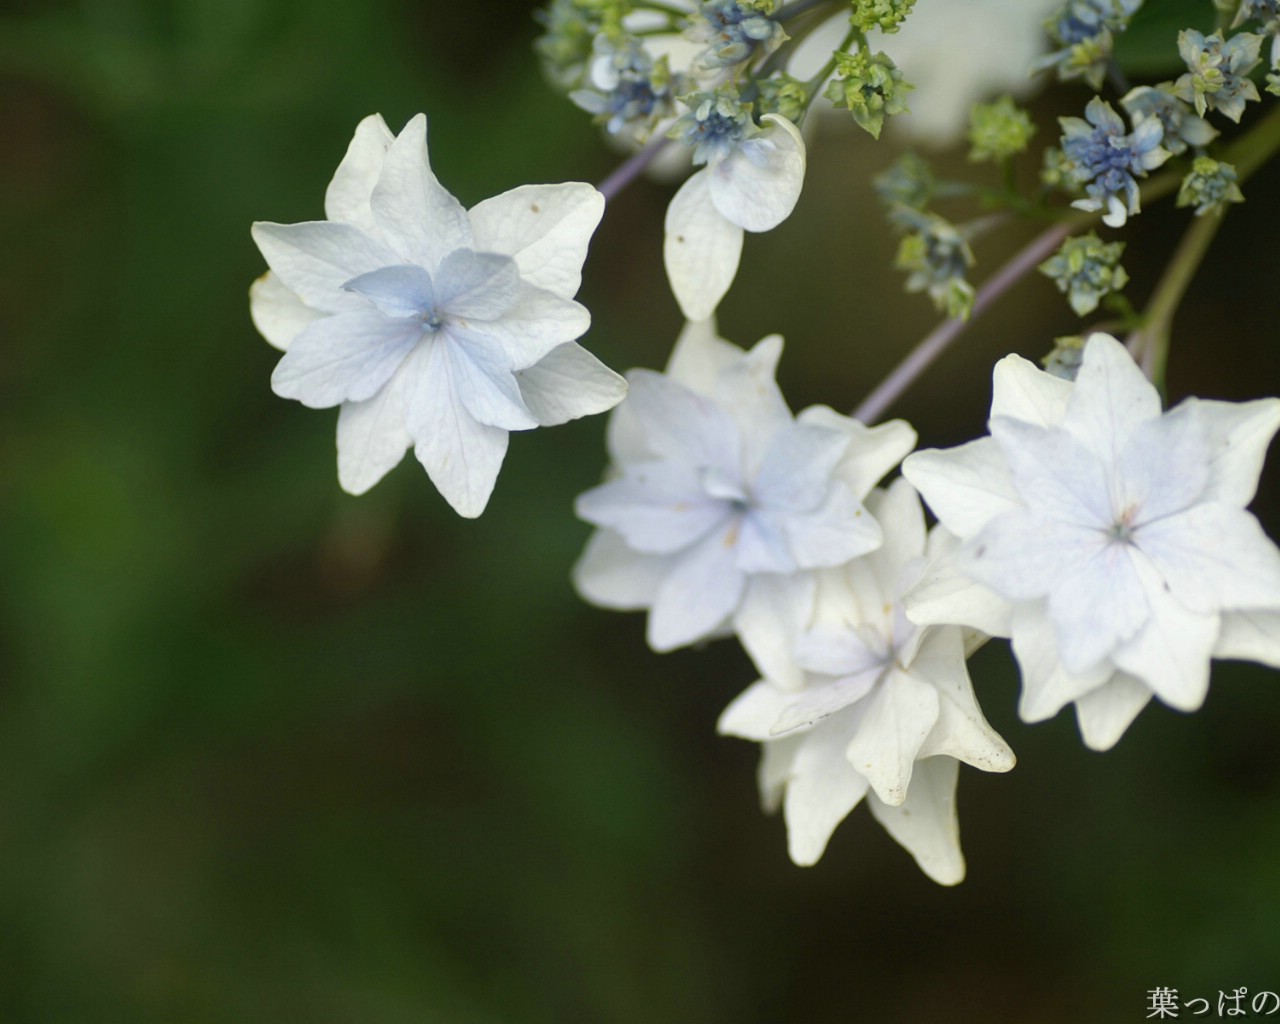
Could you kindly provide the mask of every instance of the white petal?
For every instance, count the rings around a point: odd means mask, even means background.
[[[1160,399],[1156,390],[1139,369],[1123,345],[1108,335],[1098,333],[1090,336],[1084,348],[1083,359],[1062,425],[1077,437],[1090,449],[1113,463],[1128,441],[1130,433],[1141,423],[1161,415]]]
[[[627,395],[627,384],[624,378],[608,368],[582,346],[570,341],[557,347],[532,366],[516,372],[516,380],[526,406],[542,426],[556,425],[613,408]]]
[[[965,663],[965,654],[961,631],[955,627],[939,627],[928,631],[916,656],[906,668],[912,676],[932,686],[939,697],[939,712],[935,724],[916,754],[920,760],[936,755],[949,755],[984,771],[1004,772],[1014,768],[1015,758],[1007,744],[988,723],[979,708]]]
[[[1201,497],[1209,478],[1210,471],[1209,452],[1202,425],[1193,407],[1184,405],[1168,414],[1143,422],[1131,434],[1116,463],[1112,491],[1113,509],[1136,511],[1136,524],[1141,524],[1182,511]]]
[[[795,736],[763,743],[757,770],[757,780],[762,810],[767,814],[774,814],[781,808],[786,789],[792,776],[792,768],[801,743],[804,738],[803,733]]]
[[[1116,649],[1117,645],[1135,636],[1156,614],[1151,605],[1151,588],[1144,585],[1132,548],[1121,544],[1109,544],[1089,556],[1081,550],[1081,564],[1055,585],[1049,597],[1049,612],[1054,624],[1062,663],[1070,673],[1082,673],[1099,663]]]
[[[883,679],[876,693],[871,697],[854,736],[847,749],[849,761],[857,772],[866,777],[881,800],[894,805],[901,804],[906,796],[917,754],[939,717],[939,699],[937,691],[931,686],[902,671],[890,670]]]
[[[520,294],[520,275],[515,263],[510,257],[489,253],[478,253],[468,249],[457,249],[442,258],[434,277],[437,308],[451,317],[475,321],[491,321],[501,318],[514,306]]]
[[[285,287],[297,294],[307,306],[327,313],[368,307],[365,301],[344,290],[344,285],[352,279],[375,270],[403,262],[384,246],[352,225],[317,221],[288,225],[257,221],[252,228],[252,237],[270,266]]]
[[[1150,701],[1153,693],[1145,684],[1122,672],[1117,672],[1107,684],[1081,696],[1076,702],[1076,713],[1079,726],[1085,744],[1093,750],[1104,751],[1111,749]]]
[[[909,852],[926,875],[939,884],[955,885],[964,879],[965,865],[960,847],[955,795],[959,766],[955,758],[933,757],[918,763],[906,800],[899,806],[888,805],[872,795],[868,802],[873,815],[893,838]]]
[[[777,716],[770,730],[770,737],[774,738],[802,729],[806,729],[836,713],[842,711],[861,700],[873,689],[881,674],[881,666],[876,665],[859,674],[837,679],[825,685],[808,687],[799,694],[790,694],[790,699]]]
[[[668,376],[689,388],[704,395],[711,395],[721,374],[743,358],[744,352],[741,348],[721,338],[717,331],[715,317],[686,321],[669,356],[665,371]]]
[[[271,385],[277,395],[295,399],[312,408],[330,407],[345,401],[362,401],[371,397],[383,386],[423,337],[420,323],[412,320],[392,319],[370,309],[333,315],[314,321],[296,337],[272,374]]]
[[[1221,630],[1212,655],[1216,658],[1255,661],[1274,668],[1280,668],[1280,611],[1235,611],[1223,614],[1221,618]]]
[[[1280,608],[1280,550],[1264,532],[1254,516],[1243,510],[1215,503],[1199,505],[1142,526],[1135,536],[1138,547],[1151,559],[1174,596],[1190,610],[1206,613],[1227,609]]]
[[[387,150],[395,138],[380,114],[373,114],[364,118],[358,125],[352,140],[327,189],[325,199],[325,214],[329,221],[350,223],[371,234],[375,229],[370,204],[370,198],[381,171]]]
[[[903,462],[902,473],[920,493],[940,522],[952,533],[961,538],[971,537],[998,516],[1021,506],[1005,456],[994,438],[984,437],[947,450],[928,449],[909,454]]]
[[[1102,532],[1060,522],[1032,512],[1016,510],[998,517],[964,545],[954,558],[959,571],[1005,598],[1016,601],[1033,599],[1047,595],[1111,546]],[[1097,567],[1100,574],[1110,563],[1102,563]]]
[[[1149,621],[1135,636],[1115,651],[1111,658],[1118,667],[1143,682],[1164,702],[1181,710],[1190,711],[1199,708],[1207,693],[1210,672],[1209,661],[1221,627],[1218,614],[1198,614],[1189,610],[1167,590],[1158,574],[1140,557],[1135,562],[1144,584],[1151,611]]]
[[[710,636],[734,613],[740,601],[746,581],[734,564],[733,551],[726,543],[725,530],[717,530],[676,558],[671,572],[659,587],[648,617],[647,639],[651,648],[658,652],[666,652]]]
[[[366,492],[401,461],[412,442],[406,427],[405,393],[406,385],[415,380],[413,362],[425,357],[425,347],[421,353],[414,351],[387,385],[371,398],[361,402],[346,402],[340,407],[337,430],[338,476],[341,487],[350,494],[359,495]]]
[[[1115,522],[1111,504],[1109,464],[1072,434],[1064,430],[1043,428],[1002,416],[990,420],[990,430],[1008,461],[1016,489],[1023,503],[1040,515],[1062,522],[1097,529],[1108,529]]]
[[[893,420],[871,427],[824,406],[812,406],[802,411],[797,417],[798,422],[823,426],[844,431],[851,437],[851,442],[837,470],[837,475],[847,483],[859,497],[863,497],[915,447],[917,433],[903,420]]]
[[[1046,372],[1021,356],[1011,354],[997,362],[993,374],[993,396],[990,416],[1005,416],[1048,428],[1060,425],[1073,387],[1072,383]]]
[[[415,366],[416,386],[412,392],[407,392],[409,432],[415,441],[415,454],[446,501],[462,516],[473,519],[482,513],[490,497],[507,448],[509,434],[506,430],[478,423],[466,410],[456,391],[448,363],[447,345],[433,344]]]
[[[718,733],[761,742],[773,739],[772,732],[775,723],[795,696],[764,681],[757,681],[740,694],[722,711],[716,726]]]
[[[250,313],[255,327],[271,345],[282,351],[286,350],[296,335],[310,323],[324,315],[321,311],[309,307],[293,292],[288,289],[273,272],[268,271],[253,282],[250,288]]]
[[[373,219],[387,245],[402,257],[389,262],[414,262],[434,272],[446,255],[458,249],[472,247],[472,233],[465,209],[438,181],[430,167],[426,141],[427,121],[420,113],[410,120],[386,152],[380,175],[371,195],[370,203]]]
[[[507,430],[522,430],[537,427],[537,421],[525,406],[505,352],[501,346],[476,333],[465,340],[439,338],[437,343],[446,349],[455,393],[471,416],[479,423]]]
[[[810,866],[819,860],[835,828],[864,797],[869,783],[851,767],[844,753],[847,738],[842,717],[827,720],[799,738],[784,801],[784,813],[787,826],[789,855],[798,866]],[[775,743],[792,742],[788,737]]]
[[[810,424],[794,423],[773,434],[755,481],[754,490],[758,501],[768,506],[787,511],[806,511],[814,509],[825,500],[830,491],[832,471],[840,461],[849,445],[849,436],[845,433]]]
[[[727,523],[733,513],[726,503],[706,497],[700,490],[696,471],[676,463],[653,461],[627,467],[622,475],[578,496],[575,507],[578,517],[597,526],[605,527],[619,534],[631,548],[645,553],[666,554],[683,550],[713,529]]]
[[[783,517],[772,513],[766,509],[751,509],[740,516],[735,540],[736,564],[745,573],[789,574],[799,569],[787,541],[787,535],[783,528]]]
[[[369,299],[378,310],[389,317],[397,318],[418,317],[432,310],[435,304],[435,289],[430,275],[421,267],[401,264],[384,267],[352,279],[344,285],[344,290],[355,293]]]
[[[633,370],[627,375],[630,388],[624,408],[641,426],[645,434],[646,449],[653,456],[697,468],[714,467],[726,472],[734,471],[740,464],[739,433],[731,416],[717,404],[660,374],[644,370]]]
[[[926,533],[923,509],[917,492],[905,478],[899,476],[886,488],[875,488],[866,498],[866,508],[882,526],[884,537],[882,545],[868,556],[868,560],[894,598],[898,597],[904,567],[925,555]]]
[[[524,279],[565,299],[572,299],[580,287],[582,267],[590,240],[603,214],[605,199],[593,186],[581,182],[550,185],[525,185],[483,201],[468,211],[476,250],[504,254],[514,258]]]
[[[1202,499],[1243,507],[1253,499],[1268,446],[1280,425],[1280,398],[1267,398],[1243,403],[1190,399],[1181,404],[1194,406],[1204,428],[1210,451],[1210,478]]]
[[[755,232],[770,231],[788,217],[798,201],[804,181],[806,158],[804,142],[798,130],[790,121],[776,114],[768,114],[761,120],[765,126],[761,132],[740,144],[724,159],[708,168],[710,198],[721,215],[738,227]]]
[[[944,556],[929,564],[922,579],[902,597],[908,618],[919,625],[938,624],[951,624],[970,627],[994,637],[1008,637],[1011,631],[1013,607],[1011,602],[972,580],[963,570],[954,556]]]
[[[816,582],[812,573],[802,572],[791,574],[763,574],[751,578],[732,621],[740,641],[762,676],[787,689],[799,689],[804,683],[804,673],[795,660],[795,646],[801,634],[809,624],[814,606]]]
[[[793,418],[775,379],[777,366],[783,347],[783,339],[778,334],[766,337],[719,372],[707,393],[712,396],[719,406],[729,412],[737,424],[743,443],[743,465],[754,468],[761,466],[777,433],[792,428]]]
[[[583,599],[598,606],[621,610],[640,610],[651,606],[661,584],[673,567],[673,556],[644,555],[631,549],[619,535],[609,530],[601,529],[594,532],[572,570],[572,580],[576,590]]]
[[[1114,667],[1107,661],[1083,673],[1071,674],[1063,667],[1059,658],[1056,636],[1044,601],[1018,605],[1014,612],[1012,626],[1012,647],[1020,668],[1022,689],[1019,704],[1019,714],[1023,721],[1033,723],[1051,718],[1066,705],[1104,684],[1114,675]]]
[[[788,546],[795,563],[802,570],[839,565],[876,549],[881,545],[883,536],[879,520],[865,509],[848,487],[838,480],[831,486],[825,501],[812,511],[787,514],[782,520]]]
[[[590,313],[579,303],[563,299],[548,291],[521,283],[518,289],[516,301],[497,318],[486,320],[455,320],[448,323],[450,332],[459,337],[479,336],[493,340],[505,348],[513,370],[522,370],[537,363],[561,345],[574,341],[586,333],[590,325]]]
[[[665,216],[664,262],[671,287],[683,315],[690,320],[704,320],[711,316],[728,290],[737,272],[743,243],[743,229],[727,220],[715,207],[710,198],[708,171],[703,170],[691,176],[673,197]]]

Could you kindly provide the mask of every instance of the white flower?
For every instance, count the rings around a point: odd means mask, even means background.
[[[466,210],[437,182],[428,160],[425,116],[418,115],[395,137],[378,114],[362,120],[325,196],[326,220],[290,225],[256,222],[252,234],[272,270],[251,287],[251,314],[267,341],[286,352],[271,377],[274,392],[314,408],[340,406],[337,437],[339,482],[350,493],[364,493],[399,462],[410,445],[443,496],[462,516],[479,516],[488,501],[507,447],[508,432],[558,423],[611,408],[625,395],[625,382],[574,342],[589,327],[589,313],[574,300],[589,240],[603,212],[603,197],[586,183],[522,186]]]
[[[737,273],[745,231],[760,232],[771,230],[789,216],[800,196],[805,172],[805,146],[798,130],[790,121],[776,114],[764,115],[761,130],[718,147],[708,147],[708,165],[691,176],[673,197],[665,217],[664,261],[671,286],[684,317],[695,322],[712,316]]]
[[[792,640],[809,615],[814,590],[813,569],[841,564],[880,545],[881,528],[860,503],[872,487],[914,445],[915,433],[900,420],[872,429],[824,407],[814,406],[793,418],[773,378],[782,338],[769,336],[747,353],[716,336],[711,322],[689,323],[676,345],[666,375],[640,369],[629,374],[630,396],[612,415],[608,437],[614,478],[578,498],[577,515],[599,527],[574,570],[575,584],[585,599],[609,608],[648,609],[648,641],[655,650],[666,651],[734,629],[764,675],[795,676],[790,654]]]
[[[907,603],[913,621],[959,623],[1011,638],[1022,673],[1021,717],[1041,721],[1074,701],[1085,742],[1098,750],[1112,746],[1153,695],[1180,710],[1196,710],[1207,695],[1210,657],[1246,657],[1280,667],[1280,553],[1245,507],[1253,498],[1267,445],[1280,425],[1280,399],[1235,403],[1189,399],[1162,415],[1158,395],[1121,344],[1099,333],[1087,341],[1078,378],[1071,385],[1012,355],[996,365],[990,436],[947,451],[920,451],[906,460],[903,471],[947,528],[966,542],[955,555],[943,559]]]
[[[811,865],[821,857],[833,830],[865,796],[874,816],[936,882],[955,885],[964,875],[954,797],[960,760],[987,771],[1007,771],[1014,766],[1014,755],[986,721],[976,703],[965,663],[965,643],[959,626],[914,626],[903,614],[899,596],[919,578],[925,564],[926,534],[919,500],[907,481],[899,479],[885,491],[877,489],[866,502],[884,529],[884,546],[839,568],[820,570],[811,627],[796,646],[796,659],[805,671],[798,691],[764,679],[747,688],[720,716],[719,731],[763,743],[760,783],[766,810],[783,805],[790,855],[797,864]]]

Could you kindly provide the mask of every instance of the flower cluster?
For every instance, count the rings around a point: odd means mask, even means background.
[[[1053,257],[1039,266],[1040,271],[1054,280],[1059,290],[1068,296],[1068,302],[1077,315],[1084,316],[1094,311],[1105,295],[1122,289],[1128,281],[1128,274],[1118,262],[1126,244],[1122,242],[1103,243],[1096,233],[1091,232],[1084,236],[1067,239]]]
[[[1054,68],[1060,79],[1082,78],[1095,90],[1101,88],[1113,50],[1115,36],[1127,27],[1130,19],[1142,4],[1142,0],[1069,0],[1044,26],[1059,48],[1036,63],[1036,70]]]
[[[1136,117],[1133,131],[1126,134],[1124,122],[1109,104],[1096,96],[1086,107],[1086,119],[1070,117],[1059,118],[1063,129],[1062,149],[1066,162],[1066,175],[1078,187],[1083,187],[1088,197],[1076,201],[1071,205],[1086,211],[1106,210],[1103,222],[1112,227],[1119,227],[1140,210],[1139,191],[1136,179],[1165,162],[1171,154],[1161,146],[1163,131],[1161,120],[1153,117]]]
[[[1178,97],[1194,105],[1197,113],[1203,116],[1207,110],[1216,110],[1232,120],[1239,122],[1247,102],[1261,99],[1256,87],[1247,77],[1260,62],[1259,54],[1262,37],[1251,33],[1240,32],[1225,41],[1220,32],[1206,37],[1200,32],[1189,29],[1179,33],[1179,51],[1189,70],[1176,81],[1174,89]]]

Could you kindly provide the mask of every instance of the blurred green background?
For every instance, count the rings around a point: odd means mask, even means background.
[[[576,601],[566,573],[587,535],[571,504],[602,472],[604,418],[516,436],[489,510],[478,523],[456,518],[411,459],[361,500],[337,489],[332,415],[275,399],[267,385],[276,356],[249,324],[245,289],[264,267],[247,234],[252,219],[311,220],[357,120],[377,109],[395,129],[419,109],[430,114],[434,167],[467,205],[523,182],[602,179],[615,162],[583,115],[544,86],[530,48],[536,29],[525,1],[10,0],[0,18],[0,338],[0,1022],[222,1022],[598,1024],[944,1021],[1125,1022],[1145,1019],[1152,987],[1216,999],[1218,989],[1280,990],[1280,689],[1275,672],[1221,664],[1205,710],[1192,718],[1152,706],[1109,755],[1083,750],[1070,715],[1030,728],[1013,715],[1017,686],[1006,644],[991,644],[971,665],[983,706],[1021,758],[1008,777],[963,771],[959,801],[970,878],[955,890],[936,888],[859,808],[812,870],[789,864],[781,821],[758,813],[754,745],[714,736],[717,712],[755,676],[730,643],[658,657],[644,647],[642,617],[596,611]],[[793,405],[851,407],[935,320],[926,300],[904,296],[868,179],[897,153],[836,120],[812,142],[810,182],[795,216],[766,240],[753,238],[721,316],[725,335],[745,345],[774,330],[789,337],[780,379]],[[1230,216],[1179,317],[1170,375],[1171,396],[1259,397],[1278,383],[1277,172],[1271,167],[1247,186],[1248,206]],[[680,323],[660,270],[661,220],[672,187],[642,181],[612,204],[594,242],[581,297],[595,316],[586,344],[614,367],[662,366]],[[1035,359],[1078,323],[1047,281],[1033,279],[983,321],[899,407],[932,446],[981,433],[993,359],[1013,349]],[[1126,260],[1140,305],[1187,219],[1164,202],[1137,221]],[[1077,112],[1087,94],[1066,89],[1037,105],[1044,140],[1056,113]],[[980,278],[1027,236],[1012,228],[978,249]],[[1275,536],[1280,495],[1273,465],[1257,506]]]

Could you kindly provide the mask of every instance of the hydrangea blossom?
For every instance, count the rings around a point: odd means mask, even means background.
[[[1127,27],[1129,20],[1141,5],[1142,0],[1069,0],[1046,24],[1049,34],[1061,48],[1036,63],[1036,70],[1056,68],[1059,79],[1067,80],[1081,76],[1094,90],[1101,88],[1114,45],[1114,35]]]
[[[769,16],[773,5],[759,3],[745,5],[737,0],[703,0],[689,32],[689,38],[708,44],[698,61],[705,68],[718,70],[744,62],[758,53],[768,54],[777,48],[787,37],[781,25]]]
[[[819,405],[792,416],[773,378],[783,341],[769,336],[747,352],[717,337],[710,321],[687,325],[663,374],[639,369],[629,373],[630,395],[611,417],[608,438],[613,464],[608,481],[578,497],[577,515],[598,527],[573,572],[578,592],[595,604],[625,610],[648,609],[648,642],[656,651],[666,651],[735,629],[762,673],[775,678],[794,679],[789,647],[799,624],[807,619],[814,595],[813,569],[838,565],[878,547],[882,538],[880,526],[861,503],[876,481],[913,448],[915,432],[897,420],[872,429]]]
[[[509,431],[556,424],[613,407],[625,396],[625,382],[574,342],[589,328],[589,313],[574,300],[589,239],[603,212],[603,198],[587,184],[524,186],[465,209],[434,177],[427,154],[425,116],[417,115],[396,137],[378,114],[362,120],[325,196],[326,220],[296,224],[255,223],[252,236],[272,269],[251,288],[251,314],[264,338],[285,352],[271,379],[274,392],[314,408],[340,406],[337,437],[339,482],[349,493],[362,494],[398,464],[410,446],[443,496],[462,516],[477,517],[487,504],[506,450]]]
[[[767,679],[753,684],[720,716],[719,731],[763,743],[760,783],[765,809],[784,808],[790,856],[798,865],[814,864],[821,856],[834,829],[864,797],[874,816],[936,882],[955,885],[965,875],[956,819],[955,792],[960,760],[990,772],[1013,768],[1014,755],[985,720],[976,702],[966,667],[963,631],[957,626],[916,626],[904,616],[899,597],[919,578],[925,564],[926,534],[919,500],[907,481],[901,479],[867,497],[867,507],[884,526],[884,546],[844,566],[819,571],[813,616],[794,651],[802,672],[800,688],[789,688]],[[930,546],[946,542],[935,528]]]
[[[602,32],[593,42],[593,60],[588,65],[584,87],[570,92],[570,99],[579,107],[594,115],[609,134],[645,141],[659,122],[675,115],[675,94],[681,87],[680,77],[672,75],[666,57],[656,59],[634,38],[626,38],[619,44]]]
[[[672,199],[665,217],[664,261],[672,289],[684,317],[696,321],[711,317],[737,274],[745,231],[761,232],[773,229],[789,216],[800,196],[805,170],[805,146],[796,126],[778,114],[766,114],[758,127],[752,119],[750,105],[739,102],[736,93],[728,88],[688,98],[691,110],[676,123],[672,133],[694,148],[694,163],[706,165],[689,177]]]
[[[1175,94],[1172,83],[1163,83],[1157,86],[1140,86],[1133,89],[1119,101],[1131,118],[1154,117],[1160,120],[1163,130],[1161,145],[1172,155],[1182,155],[1189,146],[1198,148],[1206,146],[1220,134],[1208,121],[1194,113],[1189,105]]]
[[[1179,52],[1189,69],[1175,83],[1175,92],[1181,99],[1194,104],[1197,113],[1203,116],[1207,110],[1216,110],[1238,123],[1247,102],[1261,99],[1256,86],[1247,77],[1260,62],[1259,54],[1263,36],[1241,31],[1226,41],[1219,32],[1207,37],[1197,31],[1189,29],[1181,32],[1178,39]]]
[[[1041,721],[1074,702],[1085,742],[1099,750],[1112,746],[1153,695],[1181,711],[1196,710],[1207,695],[1210,657],[1244,657],[1280,667],[1280,552],[1245,507],[1253,497],[1266,448],[1280,424],[1280,399],[1236,403],[1190,399],[1162,415],[1158,394],[1120,343],[1103,333],[1089,337],[1075,384],[1063,381],[1012,355],[997,363],[989,436],[948,451],[922,451],[907,458],[902,469],[949,531],[965,541],[956,554],[940,559],[908,601],[908,614],[916,623],[958,623],[1011,639],[1022,673],[1021,717]]]
[[[1075,207],[1086,211],[1107,210],[1102,221],[1110,227],[1119,227],[1140,210],[1139,192],[1136,178],[1161,165],[1171,154],[1160,145],[1163,135],[1161,119],[1153,117],[1136,117],[1132,133],[1126,133],[1124,122],[1109,104],[1095,96],[1086,107],[1086,120],[1072,117],[1059,118],[1063,129],[1062,146],[1072,180],[1084,186],[1088,197],[1071,203]]]

